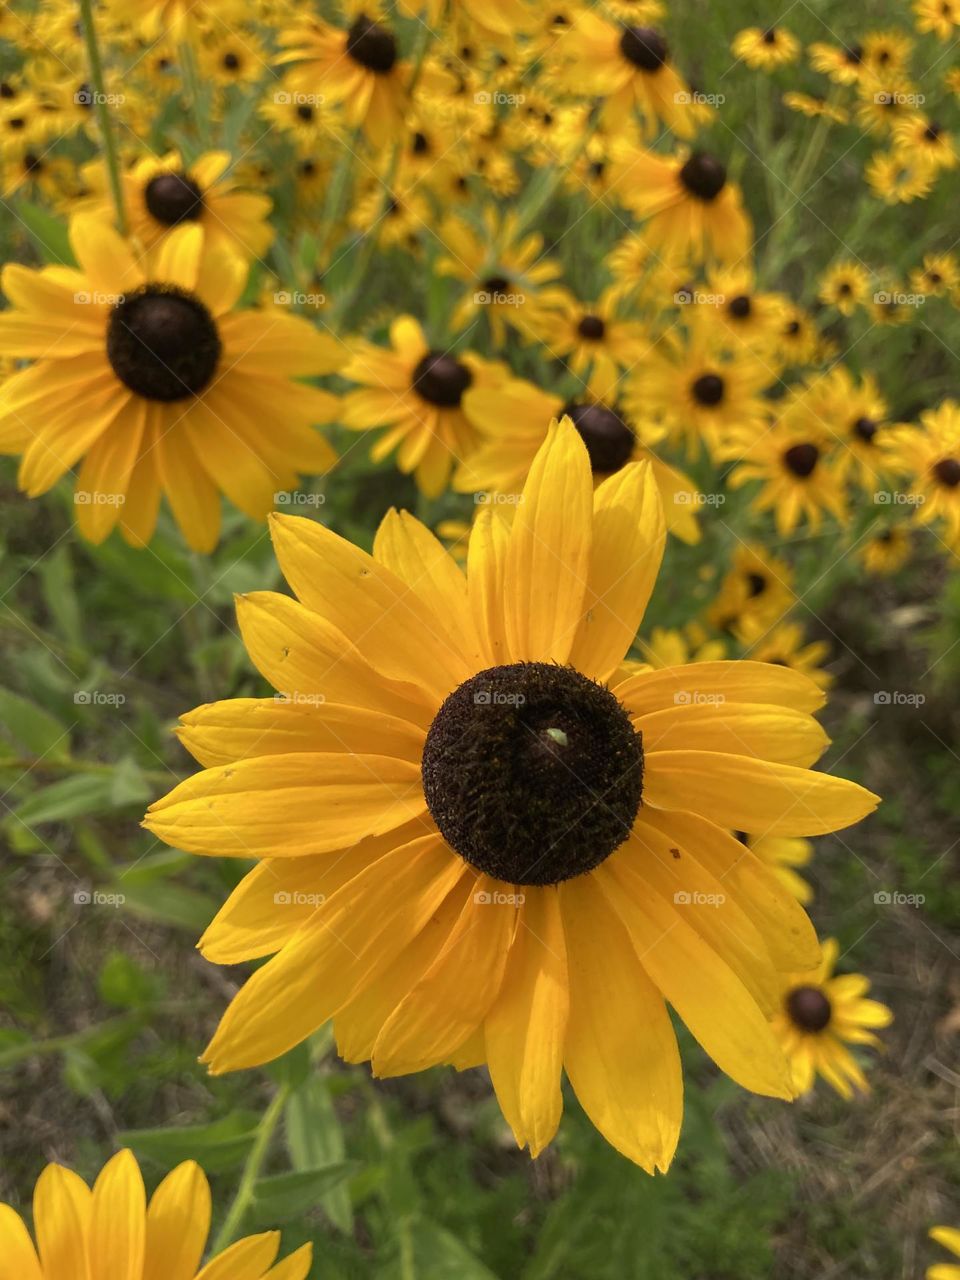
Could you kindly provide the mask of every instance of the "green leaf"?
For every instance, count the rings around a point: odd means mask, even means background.
[[[137,1008],[151,1003],[158,994],[157,978],[147,973],[128,956],[119,951],[113,951],[104,962],[98,978],[98,990],[101,997],[106,1003],[123,1008]]]
[[[160,881],[154,883],[132,881],[120,875],[115,882],[125,896],[125,906],[142,918],[198,931],[204,930],[215,914],[219,904],[210,896],[184,886]]]
[[[70,245],[67,224],[34,204],[26,201],[19,201],[17,205],[17,216],[27,227],[42,257],[49,263],[76,267],[76,262]]]
[[[249,1212],[253,1225],[265,1227],[303,1217],[318,1207],[324,1207],[328,1195],[334,1188],[342,1187],[359,1166],[354,1161],[344,1161],[321,1168],[286,1173],[259,1179],[255,1185],[253,1197]]]
[[[125,1131],[119,1135],[120,1143],[133,1149],[137,1155],[156,1162],[167,1169],[187,1159],[195,1159],[209,1173],[225,1172],[241,1165],[246,1158],[254,1141],[259,1117],[246,1112],[236,1112],[210,1124]]]
[[[70,749],[69,732],[56,717],[33,702],[8,690],[0,689],[0,728],[15,742],[33,756],[55,759],[68,757]]]
[[[56,625],[57,629],[66,641],[77,648],[83,648],[83,631],[80,607],[75,588],[73,560],[69,546],[65,544],[58,547],[41,561],[37,568],[45,605]]]
[[[342,1161],[345,1153],[344,1135],[325,1078],[315,1074],[298,1087],[287,1102],[285,1118],[286,1143],[294,1169],[300,1171],[323,1167]],[[346,1235],[353,1232],[353,1208],[347,1186],[339,1186],[323,1197],[322,1206],[330,1221]]]
[[[26,825],[35,826],[40,823],[62,821],[87,814],[107,811],[112,808],[112,773],[106,772],[76,775],[46,786],[29,797],[15,810],[15,816]]]
[[[414,1259],[412,1273],[419,1280],[498,1280],[494,1273],[490,1270],[454,1235],[438,1224],[428,1219],[421,1218],[412,1222],[409,1229]]]

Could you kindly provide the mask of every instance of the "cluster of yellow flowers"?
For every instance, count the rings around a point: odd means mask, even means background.
[[[668,1002],[722,1069],[749,1090],[792,1099],[822,1074],[844,1095],[867,1084],[851,1051],[891,1019],[858,976],[833,977],[837,945],[820,946],[803,908],[811,837],[859,822],[878,798],[813,766],[828,742],[812,715],[824,702],[823,648],[786,617],[796,600],[793,570],[766,543],[853,523],[866,570],[895,572],[912,552],[904,515],[932,525],[950,549],[960,543],[960,407],[951,401],[897,426],[876,376],[844,363],[807,308],[758,282],[753,226],[727,156],[697,142],[718,108],[677,70],[656,0],[538,5],[519,0],[400,0],[396,21],[355,0],[327,19],[290,0],[86,4],[82,46],[74,6],[55,0],[28,17],[5,7],[0,32],[22,55],[0,96],[5,188],[50,253],[43,267],[10,262],[2,273],[0,451],[20,457],[19,486],[35,498],[75,469],[76,522],[85,539],[151,543],[164,499],[190,547],[212,553],[228,503],[254,521],[291,506],[303,478],[349,468],[357,434],[416,483],[425,522],[390,511],[367,554],[317,520],[272,518],[276,555],[296,598],[260,591],[239,600],[240,629],[253,663],[280,696],[213,703],[185,716],[180,736],[203,768],[150,809],[148,827],[193,854],[258,859],[201,940],[205,956],[225,964],[272,956],[241,989],[206,1053],[214,1072],[267,1063],[332,1019],[341,1054],[389,1076],[440,1064],[485,1065],[517,1142],[538,1154],[560,1123],[562,1071],[609,1142],[649,1171],[668,1167],[680,1133],[682,1076]],[[855,51],[814,45],[811,60],[850,95],[861,127],[890,134],[894,149],[869,166],[874,188],[906,199],[905,167],[929,184],[956,161],[949,136],[910,107],[906,37],[881,32]],[[753,528],[700,617],[681,630],[653,629],[633,647],[669,536],[694,545],[706,520],[720,521],[728,492],[748,491]],[[845,317],[867,302],[871,282],[861,263],[839,264],[821,282],[821,300]],[[740,33],[732,48],[749,66],[776,68],[798,55],[796,40],[778,28]],[[915,283],[957,302],[958,266],[949,254],[924,259]],[[142,1232],[142,1183],[123,1165],[131,1231]],[[592,272],[564,251],[589,218]],[[944,39],[945,6],[920,4],[917,25]],[[795,97],[794,106],[842,119],[845,106]]]

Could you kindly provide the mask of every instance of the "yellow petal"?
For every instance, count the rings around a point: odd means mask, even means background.
[[[438,621],[408,585],[359,548],[315,522],[303,518],[275,516],[271,518],[271,529],[278,561],[290,586],[307,607],[330,621],[362,650],[369,664],[389,677],[414,683],[441,699],[471,674],[463,659],[448,647]]]
[[[374,1048],[371,1067],[376,1076],[409,1074],[446,1061],[481,1022],[499,991],[517,919],[515,894],[499,882],[480,875],[440,953],[413,989],[403,999],[383,1026]]]
[[[557,888],[526,887],[515,939],[508,958],[502,988],[485,1021],[485,1049],[490,1074],[500,1107],[520,1147],[528,1145],[534,1158],[552,1141],[562,1114],[561,1076],[569,1006],[566,946]]]
[[[183,418],[164,428],[157,445],[158,467],[163,488],[175,517],[189,545],[198,552],[210,553],[216,545],[219,535],[221,515],[220,494],[203,467],[191,440],[191,434]]]
[[[32,1241],[25,1225],[19,1214],[11,1206],[0,1203],[0,1280],[43,1280],[37,1255]]]
[[[211,1218],[211,1194],[204,1171],[191,1159],[180,1164],[163,1179],[150,1199],[146,1222],[146,1246],[143,1280],[194,1280],[205,1249]]]
[[[566,662],[581,620],[590,562],[593,498],[592,478],[586,447],[570,420],[566,419],[552,428],[534,460],[513,521],[504,574],[504,621],[511,661]]]
[[[367,836],[385,833],[426,811],[418,764],[372,755],[317,753],[259,757],[205,770],[185,780],[150,808],[144,824],[160,838],[190,852],[222,856],[252,857],[310,855],[346,847]]]
[[[207,1264],[197,1275],[196,1280],[259,1280],[274,1261],[279,1250],[281,1239],[280,1232],[275,1231],[245,1238],[234,1243]]]
[[[577,1096],[594,1125],[616,1149],[649,1172],[667,1170],[676,1148],[682,1119],[682,1075],[676,1039],[664,1002],[637,959],[629,935],[604,896],[597,876],[592,873],[563,882],[559,891],[566,941],[570,991],[569,1019],[564,1052],[564,1065]]]
[[[92,1280],[87,1264],[87,1235],[90,1219],[92,1197],[89,1189],[79,1176],[62,1166],[51,1164],[44,1169],[37,1180],[33,1197],[34,1229],[44,1280]]]
[[[312,1243],[308,1243],[302,1246],[264,1274],[263,1280],[305,1280],[310,1270],[312,1259]]]
[[[257,971],[229,1006],[204,1056],[213,1074],[258,1064],[274,1059],[310,1035],[383,971],[422,929],[463,874],[465,864],[445,846],[439,836],[427,836],[396,849],[367,868],[327,900],[281,952]]]
[[[141,1280],[144,1260],[146,1220],[146,1198],[143,1180],[138,1164],[131,1151],[122,1149],[102,1168],[93,1188],[88,1251],[92,1280]]]
[[[719,701],[698,701],[680,704],[634,718],[634,725],[642,732],[644,752],[689,748],[750,756],[806,768],[817,760],[829,744],[829,739],[818,722],[805,713],[789,708]]]
[[[812,713],[824,704],[826,697],[814,682],[800,672],[779,665],[742,660],[695,663],[640,673],[615,686],[613,691],[633,715],[641,715],[708,697],[719,697],[730,703],[758,703],[789,707]]]
[[[606,680],[623,660],[636,636],[660,568],[666,536],[663,510],[652,469],[645,462],[626,466],[603,482],[594,495],[593,535],[588,587],[583,603],[584,612],[568,659],[574,667],[598,680]]]
[[[788,1065],[771,1026],[745,986],[680,913],[677,906],[649,893],[643,877],[625,860],[614,856],[600,867],[597,878],[612,906],[628,929],[635,951],[646,973],[715,1063],[744,1088],[769,1096],[792,1099]]]
[[[238,759],[290,753],[329,752],[383,755],[420,763],[424,739],[423,730],[407,721],[367,709],[326,702],[322,697],[295,699],[279,695],[275,698],[237,698],[204,705],[182,716],[177,733],[182,743],[200,763],[207,767],[229,763]]]
[[[146,402],[136,397],[130,397],[111,424],[90,449],[81,468],[76,484],[75,501],[77,524],[81,534],[97,545],[107,537],[116,523],[126,502],[131,475],[140,451],[146,417]]]
[[[860,820],[874,810],[880,798],[854,783],[831,775],[737,755],[693,750],[651,752],[645,756],[644,796],[648,803],[662,809],[693,811],[726,828],[765,835],[810,836],[840,830]]]
[[[99,216],[79,213],[71,221],[69,231],[70,242],[75,256],[90,286],[91,292],[110,298],[133,291],[145,282],[143,272],[135,260],[129,244]]]
[[[204,241],[204,234],[199,222],[175,227],[161,241],[151,257],[149,276],[151,280],[164,284],[172,284],[192,293],[196,287]]]
[[[479,511],[472,527],[468,549],[468,593],[475,630],[479,637],[485,653],[485,661],[491,665],[500,665],[506,661],[507,647],[505,627],[503,618],[505,565],[510,536],[509,524],[494,507],[484,506]]]

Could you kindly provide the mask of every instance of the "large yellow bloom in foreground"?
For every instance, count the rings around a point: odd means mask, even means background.
[[[370,556],[314,521],[276,517],[273,529],[279,563],[298,598],[260,592],[239,600],[239,622],[251,658],[282,697],[228,701],[200,708],[184,718],[182,740],[206,768],[153,806],[146,825],[159,836],[193,853],[260,858],[202,938],[203,954],[222,964],[278,953],[243,986],[205,1054],[214,1073],[267,1062],[333,1019],[340,1053],[386,1077],[440,1064],[488,1065],[501,1108],[519,1143],[536,1154],[553,1138],[561,1114],[561,1069],[596,1126],[615,1147],[648,1170],[667,1168],[676,1146],[682,1113],[681,1067],[668,1002],[720,1067],[746,1088],[774,1097],[792,1097],[788,1065],[771,1027],[785,971],[816,966],[820,950],[806,914],[774,875],[730,831],[806,836],[846,826],[872,810],[877,798],[850,782],[808,770],[828,741],[810,714],[824,701],[818,688],[797,672],[750,662],[710,662],[657,670],[622,668],[656,579],[666,538],[662,511],[649,464],[630,463],[594,489],[587,448],[569,418],[551,427],[516,505],[483,507],[471,533],[466,576],[425,526],[406,514],[388,513]]]
[[[146,259],[137,259],[130,244],[92,215],[79,215],[71,221],[70,242],[80,267],[5,265],[0,283],[12,306],[0,316],[0,355],[35,361],[0,386],[0,453],[23,454],[17,482],[31,498],[45,492],[82,458],[75,495],[79,531],[92,542],[102,542],[117,524],[126,541],[141,547],[152,538],[163,493],[192,548],[210,552],[219,538],[222,492],[249,517],[262,520],[274,504],[274,494],[298,488],[298,474],[328,471],[336,456],[312,425],[335,417],[338,397],[295,379],[333,372],[348,354],[337,341],[279,307],[269,312],[233,311],[248,277],[245,263],[223,247],[209,247],[199,224],[176,227]]]
[[[193,1160],[180,1164],[161,1182],[148,1203],[138,1162],[129,1150],[121,1150],[103,1167],[92,1190],[77,1174],[58,1164],[47,1165],[36,1183],[33,1200],[35,1248],[24,1222],[12,1207],[0,1203],[0,1280],[304,1280],[311,1266],[312,1246],[308,1243],[274,1266],[280,1243],[280,1233],[274,1230],[237,1241],[201,1267],[211,1220],[211,1196],[205,1174]]]

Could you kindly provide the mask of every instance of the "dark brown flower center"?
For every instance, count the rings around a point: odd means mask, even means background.
[[[353,60],[368,70],[380,74],[390,73],[397,61],[397,50],[395,37],[390,31],[365,15],[361,15],[354,22],[347,35],[346,51]]]
[[[449,694],[429,729],[421,761],[424,794],[432,817],[451,848],[477,869],[501,881],[521,885],[556,884],[594,869],[628,838],[642,800],[643,743],[614,694],[571,668],[547,663],[522,662],[483,670]]]
[[[603,319],[599,316],[591,314],[586,314],[580,320],[577,327],[579,335],[586,339],[596,341],[603,339],[606,327]]]
[[[703,407],[714,407],[720,404],[724,397],[725,391],[725,384],[723,378],[717,374],[709,373],[698,376],[690,387],[695,400]]]
[[[570,401],[562,410],[560,414],[569,416],[586,446],[594,474],[608,474],[619,470],[632,456],[635,440],[633,431],[616,412],[603,404],[596,403],[578,404]]]
[[[813,472],[818,462],[820,455],[819,447],[812,443],[803,442],[791,446],[783,452],[783,463],[791,473],[799,478],[808,478]]]
[[[412,382],[414,388],[421,397],[433,405],[451,408],[459,406],[464,393],[472,383],[472,373],[468,367],[453,356],[437,351],[431,351],[420,360],[413,373]]]
[[[624,28],[620,41],[620,50],[624,57],[635,66],[644,71],[655,72],[666,62],[668,55],[668,46],[663,36],[652,28],[630,26]]]
[[[870,418],[865,416],[860,416],[853,424],[853,433],[862,442],[868,444],[872,444],[878,430],[878,424]]]
[[[731,314],[738,319],[745,319],[750,316],[752,308],[751,298],[747,295],[737,295],[730,301],[728,309]]]
[[[150,284],[123,298],[111,311],[107,331],[107,356],[116,375],[131,391],[147,399],[163,402],[174,402],[201,393],[214,377],[223,347],[215,321],[205,306],[197,297],[173,286]]]
[[[952,489],[960,485],[960,460],[952,457],[939,460],[933,467],[933,472],[937,480],[944,486]]]
[[[720,160],[710,154],[702,152],[694,152],[680,169],[680,180],[690,194],[706,202],[714,200],[723,189],[726,183],[726,169]]]
[[[793,1023],[802,1030],[809,1032],[820,1032],[826,1028],[832,1018],[832,1007],[830,1001],[820,988],[810,985],[802,985],[791,990],[786,997],[785,1005],[788,1015]]]
[[[174,226],[186,221],[196,221],[202,216],[204,204],[202,191],[194,181],[183,173],[168,172],[156,175],[147,184],[144,197],[148,211],[158,221],[167,226]]]

